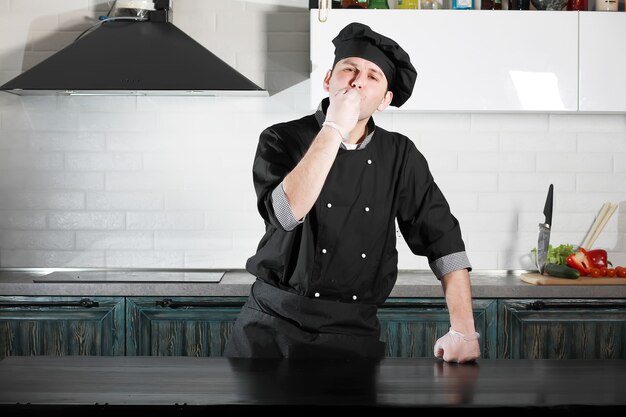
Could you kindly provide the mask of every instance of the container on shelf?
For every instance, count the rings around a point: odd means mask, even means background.
[[[390,8],[388,3],[387,0],[369,0],[368,4],[368,8],[371,9],[388,9]]]
[[[419,8],[422,9],[443,9],[444,5],[443,0],[420,0],[420,3]]]
[[[595,3],[595,11],[614,11],[612,12],[618,11],[619,1],[617,0],[596,0]]]
[[[509,10],[530,10],[530,0],[509,0],[508,7]]]
[[[341,7],[344,8],[368,8],[369,2],[368,0],[341,0]]]
[[[588,10],[588,4],[587,0],[568,0],[566,7],[566,10],[571,11],[584,11]]]
[[[452,9],[473,9],[474,7],[474,0],[452,0]]]

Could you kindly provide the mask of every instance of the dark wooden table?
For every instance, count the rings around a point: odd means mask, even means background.
[[[35,356],[31,357],[8,357],[0,362],[0,413],[4,416],[37,415],[113,415],[123,411],[158,413],[152,415],[206,415],[210,411],[238,415],[263,409],[285,415],[303,411],[323,411],[339,408],[350,412],[371,409],[405,415],[415,415],[416,410],[466,414],[469,409],[480,410],[481,415],[495,415],[520,410],[543,415],[588,415],[595,412],[598,417],[610,415],[626,415],[626,360],[481,360],[474,364],[449,364],[433,359],[388,358],[379,361],[359,360],[291,360],[172,357],[90,357],[80,356],[50,357]]]

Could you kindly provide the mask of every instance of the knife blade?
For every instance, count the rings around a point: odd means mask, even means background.
[[[553,198],[553,184],[550,184],[543,212],[545,218],[544,223],[539,223],[539,231],[537,251],[537,266],[542,276],[545,270],[545,266],[547,259],[550,238],[550,234],[552,226]]]

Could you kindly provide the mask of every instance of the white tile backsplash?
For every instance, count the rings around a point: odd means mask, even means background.
[[[161,192],[147,192],[134,190],[126,192],[111,191],[101,192],[87,192],[85,196],[85,206],[87,210],[96,210],[100,211],[105,210],[159,210],[163,209],[164,203],[164,199]]]
[[[40,230],[36,231],[14,230],[10,231],[4,231],[0,236],[0,244],[3,249],[27,249],[60,250],[70,250],[74,249],[74,232],[67,232]]]
[[[84,202],[85,198],[83,192],[41,191],[43,190],[32,191],[28,191],[9,189],[11,190],[2,190],[2,195],[0,199],[0,210],[10,209],[11,210],[80,210],[85,208]]]
[[[623,115],[601,114],[573,114],[569,115],[559,114],[554,114],[550,116],[550,131],[564,131],[580,133],[593,133],[616,132],[626,132],[626,117]]]
[[[46,229],[46,221],[47,213],[44,211],[14,210],[16,211],[8,210],[0,210],[0,230],[7,230],[11,231],[22,230],[29,230]]]
[[[103,151],[105,148],[105,132],[55,132],[51,131],[39,132],[28,132],[28,148],[41,151]]]
[[[97,190],[104,190],[104,173],[100,172],[68,172],[64,171],[58,172],[46,172],[45,175],[40,175],[35,171],[23,174],[24,188],[28,189],[53,190],[80,190],[84,191]]]
[[[29,268],[33,267],[42,268],[93,268],[105,266],[105,255],[104,251],[93,251],[89,250],[77,251],[67,250],[63,251],[57,250],[34,250],[22,249],[16,250],[4,249],[0,249],[3,266],[8,266],[18,268]]]
[[[50,152],[41,153],[12,151],[4,151],[0,156],[0,166],[2,166],[2,170],[18,170],[37,171],[56,170],[63,169],[63,154]]]
[[[148,267],[243,268],[264,233],[264,224],[257,210],[252,178],[252,163],[260,131],[272,124],[310,114],[309,89],[322,87],[322,80],[310,83],[308,0],[236,0],[222,1],[174,0],[173,23],[271,94],[267,97],[18,97],[0,93],[0,267]],[[580,243],[605,200],[621,204],[594,246],[607,248],[613,263],[626,265],[626,116],[622,114],[578,114],[400,113],[391,108],[374,116],[378,126],[407,135],[424,154],[461,227],[470,261],[475,269],[516,269],[528,267],[526,257],[535,245],[548,185],[555,185],[555,207],[552,243]],[[0,0],[0,84],[69,43],[109,8],[105,0]],[[401,237],[398,243],[400,269],[428,269],[428,260],[412,254]]]
[[[181,268],[185,267],[185,253],[182,251],[135,250],[131,249],[123,250],[106,250],[104,254],[104,266],[108,267],[117,268]]]
[[[136,171],[143,168],[143,155],[135,153],[112,153],[70,152],[65,153],[65,166],[68,171],[102,171],[106,172],[125,171]]]
[[[549,116],[544,114],[473,114],[471,118],[472,131],[491,131],[500,133],[505,132],[520,132],[518,131],[531,132],[534,134],[547,131],[548,127]]]
[[[48,224],[50,229],[75,230],[120,230],[125,228],[125,213],[119,212],[108,212],[88,211],[84,212],[68,211],[55,211],[48,214]]]
[[[80,231],[76,233],[76,249],[81,250],[107,250],[107,249],[120,251],[121,250],[151,250],[154,246],[154,237],[152,231],[116,231],[94,232],[86,232]]]
[[[204,213],[200,211],[190,212],[181,211],[171,212],[160,212],[128,212],[127,217],[127,229],[132,230],[200,230],[204,228]]]

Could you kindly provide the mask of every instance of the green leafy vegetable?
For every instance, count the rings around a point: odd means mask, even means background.
[[[548,246],[548,251],[546,263],[551,263],[561,265],[566,265],[566,260],[569,255],[575,253],[574,245],[570,244],[562,244],[555,247],[551,245]],[[532,252],[536,261],[537,249],[533,247]]]

